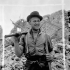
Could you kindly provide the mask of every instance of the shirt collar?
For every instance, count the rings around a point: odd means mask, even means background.
[[[30,29],[28,33],[28,36],[31,38],[33,38],[32,29]],[[39,37],[42,33],[41,29],[39,29],[38,35]]]
[[[32,35],[33,34],[33,30],[31,29],[29,33]],[[40,36],[41,32],[41,29],[39,29],[38,33]]]

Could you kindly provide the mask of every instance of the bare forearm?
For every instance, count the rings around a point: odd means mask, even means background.
[[[15,49],[15,53],[19,58],[22,54],[22,51],[20,47],[19,48],[19,43],[17,42],[15,43],[14,44]]]

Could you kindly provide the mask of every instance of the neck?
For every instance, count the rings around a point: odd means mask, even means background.
[[[33,33],[38,33],[39,31],[39,29],[34,29],[32,28]]]

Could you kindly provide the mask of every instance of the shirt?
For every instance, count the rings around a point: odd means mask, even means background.
[[[25,46],[24,51],[27,53],[30,53],[32,55],[43,55],[47,53],[47,51],[48,51],[51,52],[52,50],[53,49],[51,40],[49,36],[43,32],[42,33],[40,29],[39,31],[36,39],[35,41],[32,34],[32,30],[30,30],[26,36],[24,38],[22,37],[20,41],[21,45]],[[25,43],[24,44],[24,42],[25,42]],[[26,50],[27,51],[25,51],[25,50]],[[47,50],[47,49],[48,49],[48,50]]]

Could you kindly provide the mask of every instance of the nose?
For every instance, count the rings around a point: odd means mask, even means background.
[[[38,24],[41,22],[37,21],[34,23]]]
[[[39,22],[36,22],[36,24],[39,24]]]

